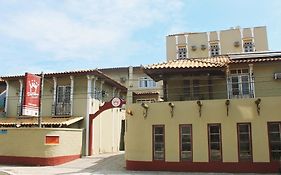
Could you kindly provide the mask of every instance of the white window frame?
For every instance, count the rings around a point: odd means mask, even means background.
[[[249,73],[249,69],[245,68],[240,68],[242,69],[234,69],[230,70],[229,82],[228,82],[230,86],[229,85],[229,90],[230,98],[249,98],[253,96],[251,89],[251,78]],[[234,85],[233,78],[237,78],[237,83],[234,83],[238,85],[238,94],[234,94],[234,90],[233,85]],[[247,80],[247,86],[244,86],[243,80],[246,76]],[[245,88],[249,89],[248,90],[247,93],[243,93],[245,92]]]
[[[155,88],[156,86],[156,82],[152,79],[148,77],[143,77],[139,78],[139,88]]]
[[[183,59],[187,58],[187,49],[184,45],[184,48],[183,46],[179,46],[178,49],[178,59]]]
[[[210,55],[211,57],[220,55],[220,48],[219,43],[211,43],[210,46]]]
[[[253,40],[243,40],[243,51],[246,52],[254,52],[255,47],[254,46]]]

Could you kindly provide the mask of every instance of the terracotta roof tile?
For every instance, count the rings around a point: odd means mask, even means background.
[[[175,60],[167,62],[150,65],[144,68],[147,69],[154,69],[173,68],[197,68],[220,67],[224,67],[227,63],[231,62],[230,61],[228,56],[219,56],[217,57],[196,58],[186,59]]]
[[[3,118],[4,117],[0,118],[0,127],[16,127],[17,125],[24,126],[36,126],[38,123],[38,118],[34,117],[7,117]],[[83,117],[66,116],[64,117],[42,117],[42,125],[45,126],[68,126],[79,121],[83,119]]]

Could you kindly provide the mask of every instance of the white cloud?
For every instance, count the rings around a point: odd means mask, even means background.
[[[101,1],[97,0],[85,0],[81,1],[77,0],[67,0],[65,1],[48,1],[45,3],[41,2],[31,1],[29,9],[8,14],[4,21],[1,22],[0,29],[1,33],[10,37],[21,40],[34,47],[41,52],[53,55],[55,59],[72,59],[76,58],[97,60],[112,55],[116,56],[129,53],[124,52],[129,47],[137,47],[138,41],[134,40],[137,31],[149,27],[162,27],[160,26],[155,26],[155,23],[162,24],[166,24],[175,19],[179,19],[182,6],[181,0],[170,1],[154,0],[105,0]]]

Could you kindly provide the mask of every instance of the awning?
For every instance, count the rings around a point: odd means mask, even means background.
[[[24,127],[28,127],[37,126],[38,124],[38,118],[36,117],[25,117],[21,116],[23,117],[1,117],[0,120],[0,127],[19,127],[23,126]],[[65,127],[77,122],[83,119],[83,117],[67,116],[51,116],[53,117],[47,116],[49,117],[42,117],[42,123],[41,121],[42,126],[47,127]]]

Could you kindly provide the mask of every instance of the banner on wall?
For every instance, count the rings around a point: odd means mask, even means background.
[[[25,84],[24,97],[22,107],[22,115],[25,116],[32,116],[37,117],[39,116],[40,100],[41,82],[41,77],[33,74],[26,73],[25,76]]]

